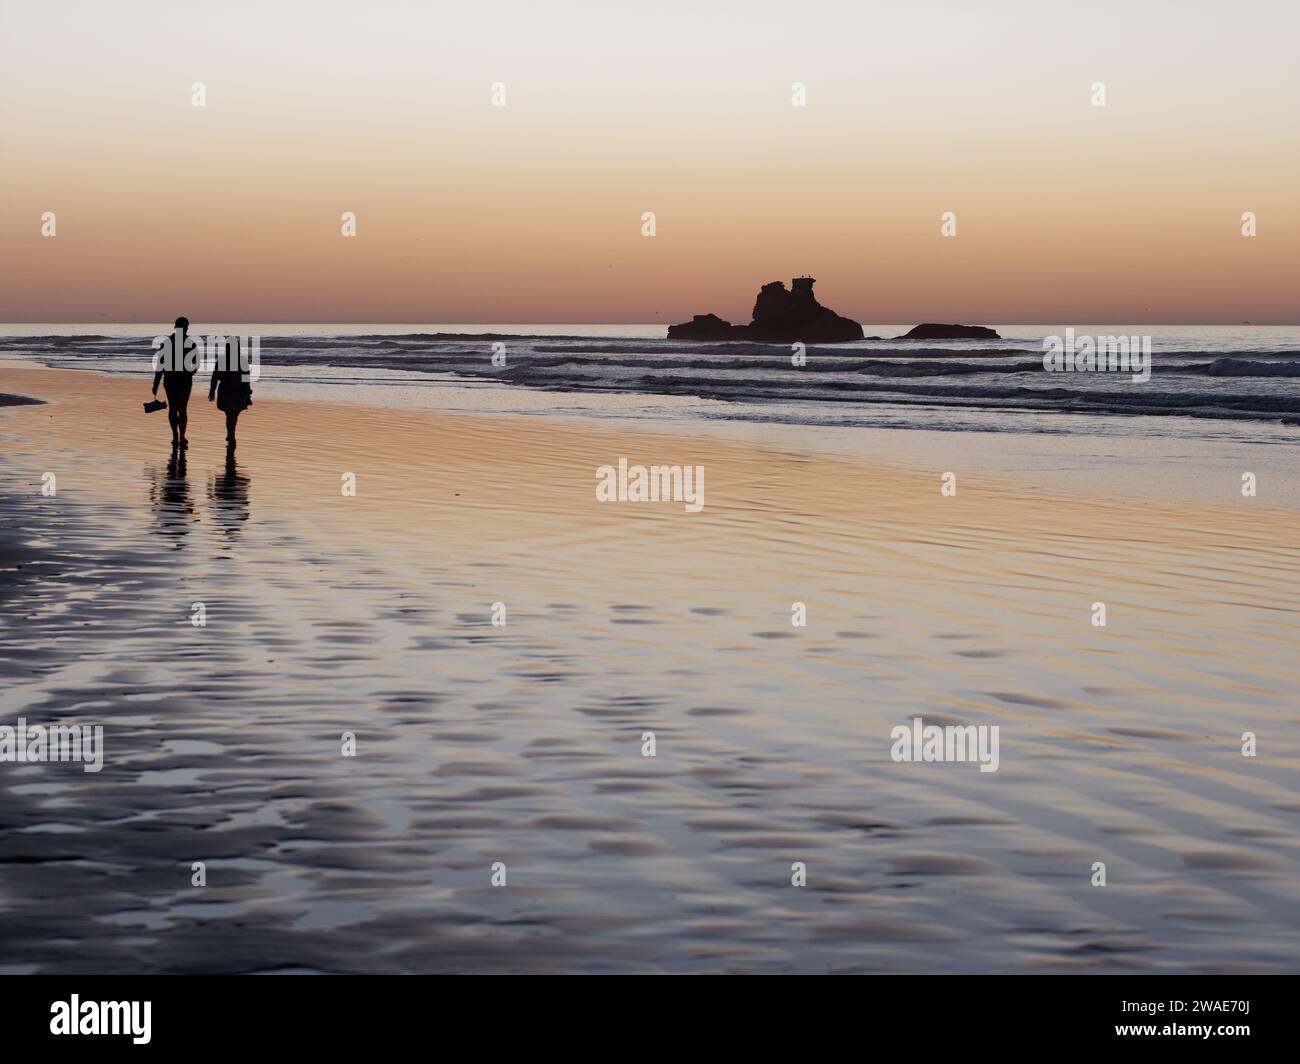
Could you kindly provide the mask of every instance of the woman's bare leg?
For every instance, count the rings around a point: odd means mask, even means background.
[[[226,411],[227,444],[231,446],[235,445],[235,432],[238,415],[238,411]]]

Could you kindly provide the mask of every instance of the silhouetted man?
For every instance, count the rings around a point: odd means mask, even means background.
[[[152,393],[156,397],[161,380],[168,402],[168,419],[171,427],[173,447],[186,448],[187,409],[194,376],[198,369],[199,353],[197,344],[188,342],[189,320],[183,316],[175,320],[173,333],[165,347],[159,350],[160,363],[153,380]],[[176,342],[180,335],[180,351]]]

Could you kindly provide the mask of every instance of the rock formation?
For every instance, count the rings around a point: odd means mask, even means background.
[[[668,338],[687,340],[740,340],[788,343],[832,343],[863,339],[863,330],[858,323],[839,315],[818,303],[813,294],[814,279],[810,277],[793,278],[789,291],[780,280],[763,285],[757,296],[750,325],[733,325],[712,314],[694,316],[692,321],[668,327]]]
[[[917,339],[934,340],[957,339],[1001,339],[996,331],[988,327],[950,324],[925,323],[915,327],[898,339]]]
[[[694,315],[690,322],[669,326],[668,339],[715,340],[728,340],[733,338],[736,326],[712,314]]]

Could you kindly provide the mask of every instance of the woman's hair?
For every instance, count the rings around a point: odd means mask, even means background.
[[[175,319],[174,327],[182,329],[182,331],[187,331],[190,323],[187,317],[182,316]]]

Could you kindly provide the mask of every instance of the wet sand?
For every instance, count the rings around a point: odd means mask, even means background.
[[[241,421],[237,461],[225,462],[220,417],[196,388],[185,470],[170,465],[165,414],[140,414],[146,384],[97,374],[4,366],[2,390],[46,400],[0,411],[0,719],[103,724],[105,767],[0,764],[0,972],[796,971],[1295,971],[1300,968],[1300,707],[1297,513],[1260,497],[1197,505],[1030,487],[1013,475],[959,475],[958,495],[943,497],[936,469],[778,450],[751,442],[566,423],[543,416],[456,415],[258,398]],[[890,729],[918,715],[928,723],[1000,726],[1000,768],[892,762]],[[619,460],[705,466],[707,505],[597,503],[595,469]],[[1242,732],[1258,735],[1259,757],[1242,757]],[[193,861],[207,862],[207,886],[190,886]],[[356,734],[357,757],[341,757],[341,733]],[[807,887],[790,885],[794,861],[807,864]],[[791,627],[793,602],[807,605],[807,627]],[[1091,625],[1093,602],[1106,602],[1108,626]],[[1107,864],[1107,886],[1090,885],[1095,861]],[[657,757],[642,757],[643,732],[655,732]],[[40,495],[45,471],[57,475],[57,496]],[[491,886],[493,863],[506,864],[506,886]],[[357,496],[341,495],[344,474],[356,474]]]

